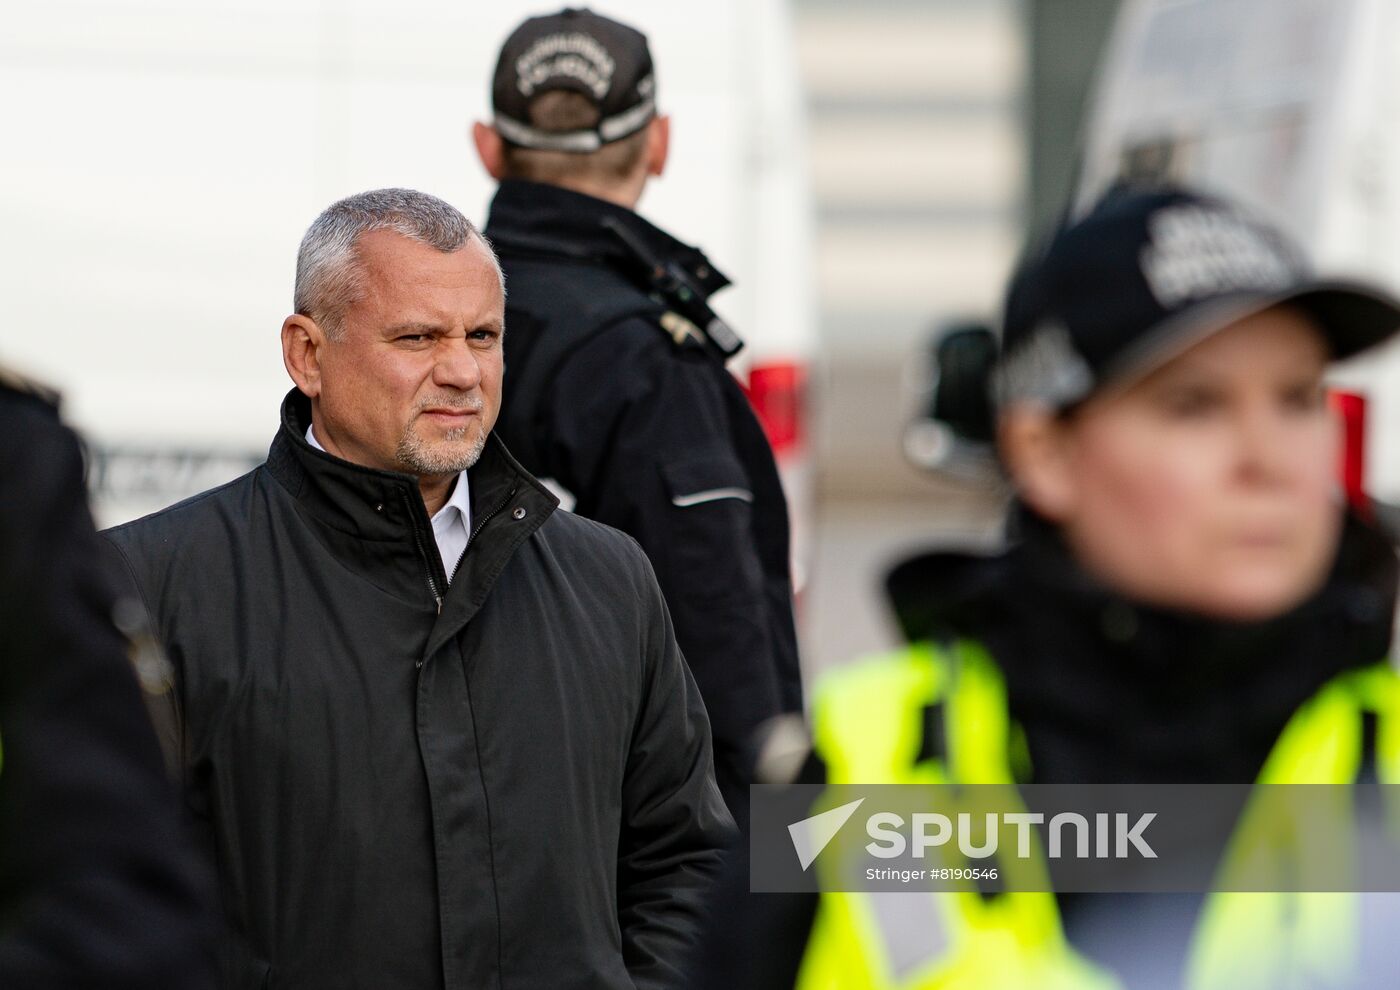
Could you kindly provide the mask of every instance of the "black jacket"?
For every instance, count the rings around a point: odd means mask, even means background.
[[[770,446],[745,396],[718,356],[691,338],[678,344],[660,323],[668,308],[639,286],[638,262],[604,221],[623,224],[659,258],[677,261],[709,292],[728,283],[703,257],[625,208],[552,186],[506,180],[493,201],[487,233],[501,259],[508,285],[505,392],[499,429],[506,442],[533,474],[556,481],[576,497],[576,512],[623,530],[637,539],[652,561],[675,623],[677,639],[698,683],[710,715],[715,743],[717,777],[731,808],[742,809],[749,775],[750,746],[755,727],[778,712],[801,710],[801,690],[791,600],[787,509]]]
[[[88,513],[79,446],[47,402],[0,384],[0,615],[0,900],[0,987],[10,990],[201,988],[212,985],[211,929],[206,878],[181,822],[177,796],[166,779],[160,753],[128,656],[128,643],[114,623],[118,591],[102,567],[102,546]]]
[[[713,780],[704,708],[675,645],[664,605],[644,555],[622,535],[568,513],[492,439],[469,476],[474,531],[439,612],[429,582],[446,583],[415,478],[348,464],[305,443],[309,404],[294,390],[266,464],[232,483],[109,533],[131,568],[177,671],[188,801],[209,827],[228,927],[223,956],[223,986],[387,990],[671,986],[730,825]]]

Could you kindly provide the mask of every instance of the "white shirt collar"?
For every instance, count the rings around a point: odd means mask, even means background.
[[[434,520],[450,509],[454,509],[460,512],[465,524],[470,518],[470,500],[467,476],[467,472],[463,471],[459,474],[450,496],[433,517]]]

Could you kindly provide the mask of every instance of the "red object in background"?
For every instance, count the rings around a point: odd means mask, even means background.
[[[780,458],[793,451],[801,444],[803,437],[802,413],[803,369],[798,364],[789,362],[776,362],[753,366],[750,370],[745,392],[763,427],[776,457]]]
[[[1357,511],[1369,517],[1371,506],[1364,489],[1365,473],[1366,398],[1362,394],[1333,389],[1328,391],[1328,401],[1340,418],[1342,430],[1342,440],[1339,459],[1339,480],[1348,501]]]

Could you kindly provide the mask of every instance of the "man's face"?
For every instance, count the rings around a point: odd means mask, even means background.
[[[394,232],[376,231],[360,236],[357,253],[364,273],[364,292],[345,314],[340,334],[320,349],[321,388],[313,412],[317,436],[329,449],[354,463],[426,477],[454,475],[475,463],[499,412],[503,367],[504,298],[498,275],[487,248],[476,236],[457,252],[445,253]]]
[[[1341,517],[1333,473],[1338,432],[1321,387],[1328,354],[1320,330],[1297,309],[1276,308],[1238,322],[1194,347],[1126,390],[1090,400],[1061,427],[1072,494],[1059,521],[1078,559],[1113,588],[1139,600],[1234,620],[1262,620],[1285,612],[1321,587],[1336,551]]]

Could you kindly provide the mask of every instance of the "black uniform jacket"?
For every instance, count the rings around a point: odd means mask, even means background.
[[[227,923],[222,984],[229,988],[525,988],[671,986],[731,825],[714,782],[704,707],[675,645],[665,607],[644,555],[623,535],[568,513],[492,439],[469,476],[474,533],[448,588],[415,478],[349,464],[306,443],[309,404],[294,390],[266,464],[227,485],[108,533],[130,566],[178,674],[182,755],[189,802],[209,827]]]
[[[88,513],[79,445],[49,403],[0,384],[0,710],[0,986],[7,990],[72,990],[100,987],[112,990],[190,990],[213,985],[208,879],[182,826],[177,795],[166,778],[159,747],[128,657],[128,644],[113,620],[119,593],[102,566],[103,547]]]
[[[635,536],[654,565],[676,626],[677,639],[698,683],[712,719],[718,780],[732,809],[747,795],[749,748],[755,727],[776,713],[801,709],[800,678],[792,613],[787,510],[771,448],[744,394],[717,355],[691,338],[679,344],[660,326],[667,307],[638,286],[638,261],[604,221],[625,225],[658,258],[679,263],[708,291],[727,284],[699,252],[684,246],[631,211],[563,188],[506,180],[493,201],[487,231],[508,278],[505,394],[499,431],[527,469],[562,485],[577,498],[576,511]]]

